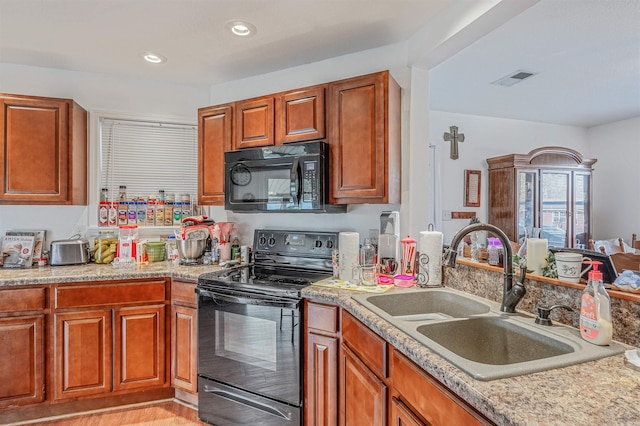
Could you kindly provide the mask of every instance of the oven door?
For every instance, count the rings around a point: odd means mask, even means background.
[[[251,294],[251,296],[220,294],[197,287],[198,299],[198,376],[209,379],[299,407],[302,403],[301,390],[301,330],[300,301],[283,300],[273,296]]]
[[[225,209],[230,210],[242,211],[295,210],[299,209],[301,193],[302,172],[298,157],[281,158],[225,163]]]

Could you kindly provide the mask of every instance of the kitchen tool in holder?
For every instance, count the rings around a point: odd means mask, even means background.
[[[415,239],[408,236],[401,240],[402,246],[402,251],[401,274],[406,275],[413,277],[415,276],[415,269],[416,249],[417,245]]]

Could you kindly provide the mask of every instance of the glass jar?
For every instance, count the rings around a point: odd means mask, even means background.
[[[94,262],[97,264],[108,264],[112,262],[116,255],[117,250],[118,238],[117,233],[111,230],[107,231],[101,231],[96,239],[94,247]]]

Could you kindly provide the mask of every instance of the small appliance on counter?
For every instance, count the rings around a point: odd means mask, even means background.
[[[76,265],[85,264],[89,262],[90,258],[89,242],[85,239],[74,239],[70,240],[59,240],[51,242],[50,259],[50,266]]]

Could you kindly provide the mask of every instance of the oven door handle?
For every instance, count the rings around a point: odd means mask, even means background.
[[[290,300],[279,300],[256,297],[244,297],[236,295],[230,295],[217,293],[196,287],[195,293],[216,300],[232,303],[248,305],[255,305],[272,307],[296,309],[298,303]]]
[[[227,400],[253,408],[289,421],[291,421],[292,417],[291,413],[284,413],[280,410],[274,407],[246,398],[241,395],[221,389],[206,385],[202,388],[206,393],[210,393]]]

